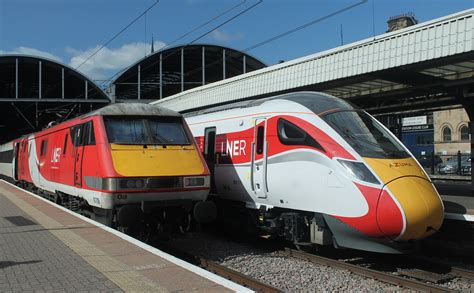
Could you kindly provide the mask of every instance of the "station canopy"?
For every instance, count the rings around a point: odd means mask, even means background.
[[[264,63],[249,55],[238,50],[214,45],[194,44],[190,45],[173,47],[158,51],[140,60],[131,66],[112,82],[112,92],[117,102],[131,100],[155,101],[190,89],[232,77],[266,67]]]
[[[0,55],[0,143],[43,129],[51,122],[60,122],[82,114],[110,103],[109,97],[91,80],[76,70],[64,64],[37,56],[17,55]]]

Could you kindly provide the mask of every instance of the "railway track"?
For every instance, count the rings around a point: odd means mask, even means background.
[[[284,291],[270,285],[264,283],[249,276],[205,258],[189,253],[184,251],[178,250],[167,245],[159,245],[158,248],[184,260],[185,260],[211,272],[241,285],[249,288],[257,292],[280,293]]]
[[[422,256],[410,256],[409,258],[413,260],[414,261],[420,261],[424,263],[426,265],[434,267],[438,267],[449,274],[460,277],[472,280],[474,281],[474,271],[451,265],[448,262],[436,260]]]
[[[457,292],[448,288],[407,278],[391,273],[382,272],[342,261],[316,255],[300,251],[290,249],[286,249],[278,252],[279,255],[304,260],[322,265],[344,269],[356,274],[388,283],[410,289],[422,291],[439,292]],[[472,276],[473,272],[460,269],[456,269],[456,273]],[[415,277],[414,275],[409,277]]]

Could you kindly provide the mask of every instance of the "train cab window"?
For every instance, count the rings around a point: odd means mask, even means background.
[[[68,138],[68,134],[65,135],[65,136],[63,148],[63,152],[62,153],[63,155],[66,154],[67,146]]]
[[[168,145],[189,145],[190,141],[184,128],[182,119],[179,117],[169,117],[163,116],[161,117],[104,117],[107,135],[109,143],[138,145],[143,144]]]
[[[44,156],[46,154],[47,148],[47,139],[43,139],[45,140],[42,140],[40,148],[40,156]]]
[[[75,127],[71,127],[70,132],[71,140],[74,147],[77,147],[81,142],[81,126],[73,126]]]
[[[263,153],[264,141],[264,126],[259,126],[257,129],[257,141],[256,150],[257,154],[261,154]]]
[[[83,124],[83,132],[82,145],[95,145],[95,138],[93,125],[92,121]]]
[[[281,143],[285,145],[303,145],[312,147],[320,150],[325,151],[323,147],[312,137],[308,134],[302,129],[294,124],[284,119],[279,119],[277,124],[278,132],[278,136]]]
[[[362,157],[390,159],[398,159],[411,157],[410,155],[391,133],[373,118],[363,111],[337,111],[323,115],[321,118],[330,126]]]

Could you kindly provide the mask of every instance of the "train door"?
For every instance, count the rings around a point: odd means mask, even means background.
[[[17,141],[14,145],[13,155],[14,159],[13,164],[13,177],[15,181],[18,181],[19,176],[19,161],[20,147],[20,143],[18,142]]]
[[[214,175],[216,159],[215,152],[216,127],[205,128],[204,143],[204,157],[210,171],[211,175],[211,193],[216,193],[215,181],[215,177]]]
[[[267,122],[266,118],[256,118],[254,126],[254,139],[252,143],[251,171],[252,183],[252,188],[258,198],[266,198],[268,190],[267,181],[267,151],[266,130]]]
[[[82,166],[83,154],[84,148],[82,143],[83,133],[83,125],[78,125],[80,126],[76,126],[72,127],[71,132],[71,137],[73,137],[73,141],[74,149],[73,153],[74,155],[74,184],[77,188],[82,186]]]
[[[20,180],[24,180],[25,176],[25,165],[28,164],[28,156],[26,151],[28,142],[27,140],[22,140],[20,144],[20,148],[19,151],[20,153],[18,157],[18,167],[19,165],[18,175]]]

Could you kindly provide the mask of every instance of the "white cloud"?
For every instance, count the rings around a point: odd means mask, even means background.
[[[140,42],[123,44],[120,48],[109,48],[105,47],[77,69],[93,80],[100,80],[108,78],[120,70],[126,68],[145,56],[145,54],[149,55],[151,51],[151,44]],[[59,62],[63,62],[74,68],[78,66],[82,63],[101,46],[97,46],[83,50],[68,47],[64,50],[70,56],[69,63],[67,57],[63,59],[50,53],[33,48],[25,47],[19,47],[9,51],[0,50],[0,54],[18,54],[31,55],[51,59]],[[165,46],[164,42],[154,41],[154,48],[156,51]]]
[[[229,33],[216,29],[209,34],[210,38],[220,42],[227,42],[235,40],[239,40],[244,38],[244,34],[240,32],[234,33]]]
[[[50,59],[57,61],[62,62],[62,59],[59,57],[50,53],[33,48],[25,47],[18,47],[11,51],[4,51],[0,50],[0,54],[20,54],[29,55],[47,58]]]
[[[110,77],[111,73],[127,67],[134,63],[145,56],[145,54],[150,54],[151,44],[141,42],[129,43],[117,48],[109,48],[105,47],[77,69],[93,80],[98,80]],[[72,55],[69,64],[71,67],[75,68],[81,64],[101,46],[97,46],[83,51],[72,48],[66,48],[66,52]],[[155,41],[154,46],[155,52],[165,45],[163,42]]]

